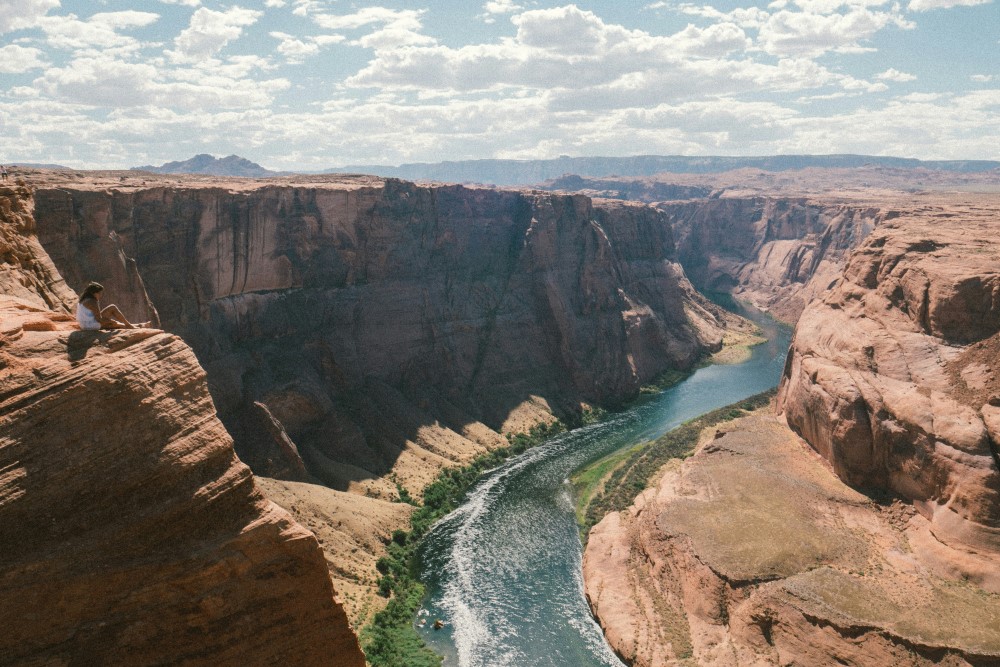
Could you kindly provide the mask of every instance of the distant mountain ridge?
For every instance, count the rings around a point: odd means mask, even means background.
[[[339,173],[367,174],[412,181],[428,180],[432,181],[487,184],[505,186],[538,184],[570,174],[589,178],[619,177],[644,177],[661,173],[708,174],[747,168],[776,172],[809,168],[853,168],[872,166],[900,169],[923,169],[961,173],[980,173],[1000,169],[1000,161],[972,160],[927,161],[908,158],[843,154],[839,155],[787,155],[742,157],[722,156],[695,156],[563,157],[544,160],[487,159],[403,164],[398,166],[378,165],[355,165],[324,170],[320,173],[330,174]],[[132,168],[159,174],[197,174],[238,177],[263,178],[310,172],[273,171],[237,155],[218,158],[208,154],[198,154],[188,160],[169,162],[158,167],[150,165]]]
[[[169,162],[159,167],[149,165],[131,168],[137,170],[161,174],[199,174],[219,176],[225,176],[259,178],[284,175],[288,173],[269,170],[256,163],[236,155],[232,155],[222,158],[217,158],[208,154],[198,154],[188,160]]]
[[[840,155],[786,155],[750,157],[698,156],[564,157],[545,160],[510,160],[492,159],[403,164],[397,167],[378,165],[358,165],[328,170],[323,173],[360,173],[411,180],[429,180],[449,182],[470,182],[498,185],[514,185],[535,184],[569,174],[591,177],[623,176],[634,177],[650,176],[662,172],[706,174],[723,172],[743,168],[754,168],[766,171],[782,171],[809,168],[853,168],[867,165],[907,169],[923,168],[933,170],[960,172],[981,172],[1000,169],[1000,161],[972,160],[924,161],[918,159],[844,154]]]

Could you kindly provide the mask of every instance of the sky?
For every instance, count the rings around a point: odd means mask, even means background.
[[[275,170],[317,170],[341,166],[491,158],[544,159],[562,156],[831,154],[852,153],[934,159],[1000,159],[1000,0],[741,0],[646,1],[445,0],[356,2],[323,0],[0,0],[0,163],[54,163],[79,168],[121,168],[186,159],[198,153],[242,156]]]

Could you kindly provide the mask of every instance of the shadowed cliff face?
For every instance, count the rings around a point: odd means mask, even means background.
[[[0,188],[0,449],[0,624],[0,664],[162,664],[195,665],[240,664],[364,665],[364,658],[334,592],[317,539],[262,494],[248,468],[236,458],[229,435],[216,417],[204,374],[190,348],[174,335],[151,329],[110,332],[80,332],[68,310],[76,301],[35,238],[29,190]]]
[[[827,289],[839,276],[848,255],[881,221],[894,214],[879,207],[860,204],[827,203],[796,198],[751,197],[711,199],[692,202],[659,204],[658,208],[666,213],[675,231],[679,259],[693,283],[708,291],[728,291],[790,323],[796,321],[806,304]]]
[[[596,207],[584,197],[362,181],[348,179],[313,187],[264,185],[243,191],[180,187],[96,192],[69,188],[38,190],[35,200],[43,243],[72,286],[97,278],[131,317],[154,316],[192,345],[208,372],[212,394],[246,461],[270,474],[295,475],[302,458],[309,472],[337,489],[361,485],[368,493],[394,493],[378,478],[392,472],[407,488],[421,489],[441,468],[503,443],[497,434],[577,411],[582,403],[612,403],[635,395],[641,385],[668,368],[688,367],[704,352],[720,346],[723,315],[694,292],[675,260],[670,225],[652,208],[617,203]]]

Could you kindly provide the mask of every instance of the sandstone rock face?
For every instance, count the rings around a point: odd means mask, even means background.
[[[890,210],[870,204],[846,204],[799,198],[725,197],[688,202],[661,203],[657,207],[666,212],[675,231],[679,259],[691,280],[702,289],[728,292],[788,322],[796,321],[804,306],[827,289],[839,277],[848,254],[883,220],[896,214]]]
[[[75,183],[37,191],[35,203],[42,242],[71,285],[100,279],[130,317],[155,317],[192,346],[206,369],[219,413],[236,437],[239,454],[264,474],[295,479],[299,465],[282,432],[311,476],[336,489],[393,497],[396,489],[382,479],[388,474],[415,493],[446,467],[504,443],[498,433],[578,410],[581,403],[612,402],[635,395],[641,385],[669,367],[689,367],[703,352],[718,348],[726,316],[695,293],[676,260],[672,235],[663,215],[647,207],[618,203],[595,205],[586,197],[471,189],[455,186],[419,187],[405,182],[334,177],[300,185],[292,181],[228,183],[229,188],[202,186],[87,188]],[[240,431],[269,418],[266,439]]]
[[[911,501],[930,523],[929,547],[940,555],[950,547],[962,553],[943,566],[999,591],[986,563],[1000,559],[1000,464],[995,404],[1000,404],[1000,379],[996,375],[1000,306],[1000,209],[994,200],[972,200],[913,209],[879,228],[850,258],[842,280],[822,299],[809,305],[799,322],[778,397],[790,425],[831,463],[838,476],[853,486],[885,488]]]
[[[610,514],[592,530],[584,558],[585,591],[610,643],[628,664],[646,667],[673,665],[753,666],[788,665],[832,666],[839,665],[985,665],[1000,662],[1000,599],[969,581],[942,578],[919,555],[927,521],[900,501],[878,503],[844,485],[812,450],[790,432],[780,418],[759,414],[730,424],[687,461],[668,467],[657,488],[646,490],[628,511]],[[995,560],[991,572],[1000,572]]]
[[[317,539],[262,494],[248,468],[236,458],[230,437],[216,416],[204,373],[190,348],[176,336],[152,329],[112,332],[79,332],[67,309],[76,302],[32,234],[29,191],[0,189],[0,242],[4,263],[0,278],[0,557],[0,665],[246,664],[364,665],[364,658],[335,595]]]

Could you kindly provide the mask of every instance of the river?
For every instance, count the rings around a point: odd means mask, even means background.
[[[619,667],[623,665],[606,643],[584,597],[581,569],[582,551],[569,478],[574,471],[614,451],[656,437],[694,417],[774,387],[780,378],[791,334],[790,329],[759,313],[741,312],[755,320],[769,340],[753,349],[750,360],[740,364],[706,366],[682,382],[596,424],[564,433],[487,473],[469,493],[464,504],[439,522],[423,541],[421,575],[429,590],[420,616],[426,623],[419,631],[432,649],[445,657],[444,665],[467,667]],[[447,624],[441,630],[432,630],[433,620],[440,618]]]

